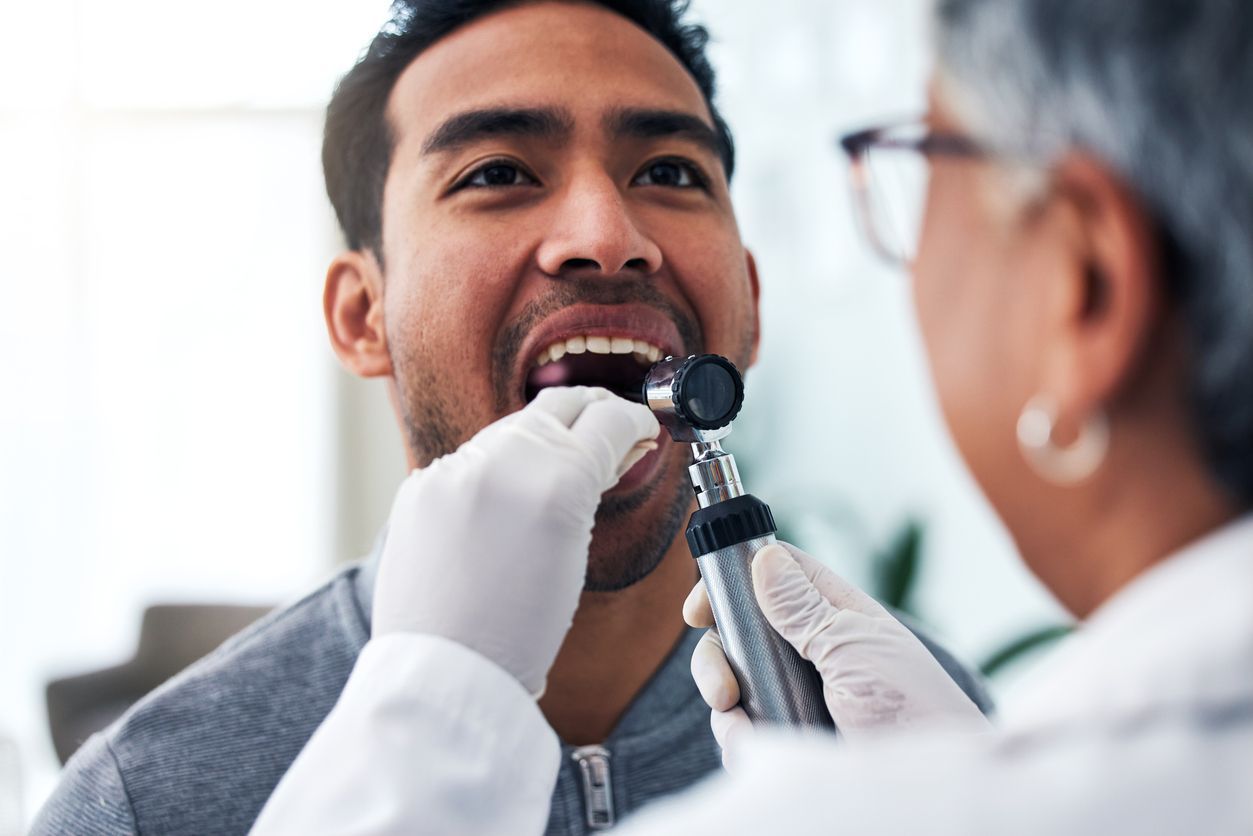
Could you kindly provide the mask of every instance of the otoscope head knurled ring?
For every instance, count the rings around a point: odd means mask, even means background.
[[[730,424],[742,409],[744,398],[744,389],[742,377],[733,363],[720,355],[706,354],[688,357],[675,372],[671,386],[672,398],[676,413],[685,423],[698,430],[717,430]],[[712,416],[702,416],[698,410],[699,398],[686,391],[692,382],[701,387],[702,383],[692,373],[705,374],[708,366],[716,366],[723,370],[725,377],[732,387],[730,404]]]
[[[642,399],[676,442],[709,443],[725,437],[731,432],[731,423],[742,407],[744,398],[743,380],[733,363],[720,355],[691,355],[685,358],[667,357],[652,366],[645,377],[642,388]]]

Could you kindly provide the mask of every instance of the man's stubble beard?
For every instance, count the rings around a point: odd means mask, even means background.
[[[685,473],[689,458],[685,451],[672,453],[680,457],[683,467],[673,464],[652,483],[625,495],[606,496],[597,510],[584,590],[599,592],[619,591],[634,585],[657,568],[683,527],[693,500],[693,490]],[[478,431],[454,420],[459,411],[443,394],[450,389],[432,373],[441,364],[421,359],[414,344],[395,351],[400,342],[388,340],[405,437],[412,459],[421,467],[454,450]],[[666,311],[679,328],[685,348],[699,353],[705,343],[699,323],[676,309],[647,282],[603,284],[595,283],[563,286],[513,324],[493,352],[493,380],[497,412],[505,409],[508,402],[508,371],[526,332],[547,313],[578,301],[615,304],[631,301],[645,302]],[[749,330],[732,359],[744,369],[757,335]],[[668,494],[652,518],[641,517],[652,498]]]
[[[614,592],[633,586],[657,568],[684,524],[693,494],[684,473],[676,474],[668,470],[653,483],[626,495],[606,495],[597,510],[584,590],[599,592]],[[420,363],[400,351],[392,351],[392,357],[398,402],[404,428],[405,441],[413,461],[423,468],[436,458],[453,452],[476,432],[454,420],[459,411],[441,394],[447,389],[430,373],[431,365]],[[654,519],[640,518],[651,500],[659,494],[667,497]]]
[[[594,592],[610,592],[622,590],[640,581],[655,570],[667,553],[684,524],[693,499],[693,491],[686,479],[667,472],[653,484],[628,495],[604,497],[597,512],[584,590]],[[666,497],[652,518],[642,518],[652,498],[659,495]]]

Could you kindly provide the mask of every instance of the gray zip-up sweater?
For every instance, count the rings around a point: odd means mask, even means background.
[[[32,834],[242,834],[248,831],[274,787],[335,703],[368,636],[369,610],[377,558],[348,569],[296,604],[264,618],[144,698],[108,729],[92,737],[68,763],[59,785],[34,823]],[[565,756],[553,795],[547,834],[582,834],[615,821],[656,798],[687,787],[719,767],[721,755],[709,729],[709,712],[691,680],[688,660],[701,631],[689,630],[631,705],[602,747],[563,747]],[[978,682],[946,653],[927,644],[966,692],[986,711],[987,698]]]

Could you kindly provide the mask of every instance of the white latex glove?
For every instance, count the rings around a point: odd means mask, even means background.
[[[647,451],[654,448],[659,426],[651,411],[594,387],[544,389],[530,405],[483,429],[457,450],[412,473],[399,488],[391,513],[375,590],[372,619],[373,636],[405,632],[442,636],[476,651],[511,673],[536,697],[542,694],[548,672],[570,626],[582,591],[595,514],[602,495]]]
[[[813,662],[823,680],[825,702],[840,733],[852,742],[871,733],[927,727],[963,731],[989,730],[988,721],[912,632],[869,596],[796,547],[783,543],[761,549],[753,558],[752,573],[755,595],[768,621],[805,658]],[[713,710],[711,724],[728,764],[734,761],[735,740],[752,728],[739,702],[739,687],[725,656],[716,630],[711,629],[699,642],[692,656],[692,672],[702,696]],[[692,626],[713,627],[712,613],[703,582],[696,585],[684,605],[684,619]]]

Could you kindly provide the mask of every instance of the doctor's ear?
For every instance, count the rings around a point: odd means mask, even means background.
[[[387,345],[384,323],[382,272],[375,257],[367,251],[345,251],[336,256],[328,269],[323,299],[325,320],[333,348],[343,365],[350,371],[362,377],[378,377],[392,374],[392,367]]]
[[[1160,322],[1165,305],[1161,250],[1156,225],[1136,194],[1101,163],[1081,154],[1065,158],[1055,170],[1053,199],[1064,214],[1062,244],[1066,249],[1061,275],[1051,276],[1047,313],[1051,337],[1043,365],[1043,391],[1055,393],[1065,412],[1080,416],[1117,398],[1138,372],[1144,352]]]

